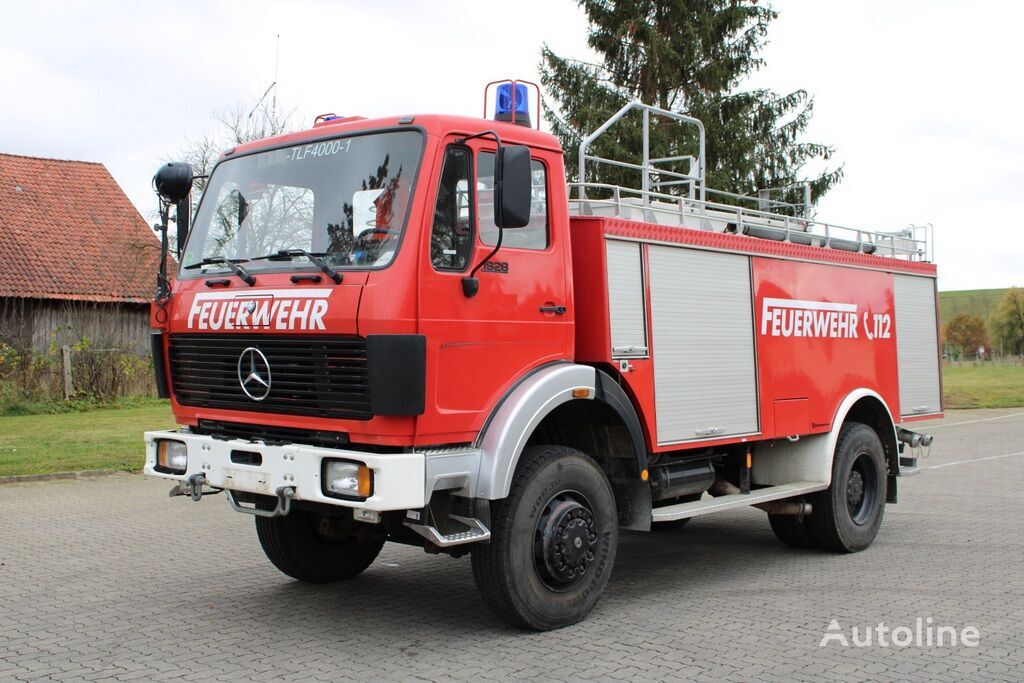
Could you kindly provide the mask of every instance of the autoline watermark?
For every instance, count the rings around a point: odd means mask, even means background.
[[[980,644],[981,632],[974,626],[957,627],[948,625],[936,625],[931,617],[924,618],[918,617],[912,625],[900,625],[892,627],[881,622],[875,626],[854,626],[848,629],[843,628],[837,619],[832,618],[819,644],[820,648],[834,644],[843,647],[976,647]]]

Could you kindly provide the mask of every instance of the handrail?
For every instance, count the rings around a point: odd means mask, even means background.
[[[914,226],[899,232],[872,231],[801,217],[795,217],[718,202],[696,199],[653,191],[645,191],[604,183],[568,183],[569,202],[587,202],[592,205],[614,206],[616,216],[621,217],[625,208],[638,208],[647,213],[670,216],[678,220],[679,227],[685,228],[683,218],[691,214],[694,218],[726,222],[733,221],[737,232],[744,232],[744,228],[757,228],[784,233],[783,241],[791,242],[793,234],[802,234],[817,237],[823,246],[831,246],[832,242],[857,244],[859,252],[866,245],[874,245],[877,254],[931,262],[930,234],[932,225]],[[593,191],[603,190],[612,194],[610,199],[596,199],[586,196],[587,187]],[[672,203],[672,207],[654,206],[653,201]],[[630,203],[628,195],[635,195],[641,200],[638,204]],[[916,235],[924,230],[923,239]]]
[[[635,100],[627,103],[592,133],[583,138],[578,149],[579,182],[568,184],[570,201],[613,206],[616,216],[621,216],[625,206],[641,206],[644,221],[656,221],[658,215],[672,215],[682,227],[684,217],[692,213],[702,220],[701,229],[710,229],[708,221],[726,222],[723,228],[751,234],[760,229],[760,236],[789,241],[798,233],[809,236],[796,238],[802,244],[818,243],[822,245],[881,254],[885,251],[892,257],[932,261],[932,224],[911,227],[897,232],[872,231],[826,223],[812,218],[811,184],[804,181],[781,187],[758,189],[755,195],[745,195],[706,187],[706,130],[700,120],[687,115],[659,108]],[[642,113],[642,147],[640,163],[600,157],[587,153],[591,145],[626,115],[636,109]],[[652,158],[650,147],[650,118],[652,114],[697,127],[699,135],[698,155],[680,154]],[[588,161],[638,171],[643,175],[640,190],[605,183],[587,182],[586,170]],[[771,194],[799,189],[803,190],[803,202],[789,202],[771,198]],[[656,167],[660,163],[672,163],[689,161],[687,173]],[[587,189],[608,191],[612,199],[589,199]],[[685,185],[686,195],[668,194],[658,190]],[[732,204],[707,200],[709,194],[730,199]],[[757,209],[750,209],[737,205],[741,202],[757,202]],[[788,210],[802,213],[802,217],[781,212]],[[656,206],[651,202],[664,202],[672,206]],[[579,197],[571,198],[574,187]]]
[[[650,176],[652,171],[669,174],[673,172],[655,168],[650,157],[649,136],[650,114],[655,114],[697,127],[699,134],[699,152],[697,158],[697,173],[693,179],[699,183],[700,200],[705,200],[705,154],[706,138],[704,125],[699,119],[653,106],[634,100],[625,105],[596,130],[581,141],[579,149],[579,179],[581,183],[586,183],[586,160],[602,163],[610,163],[614,165],[624,165],[628,162],[618,162],[588,155],[586,153],[590,145],[627,114],[635,109],[643,112],[642,135],[643,133],[642,161],[640,165],[633,165],[643,172],[642,191],[646,192],[650,191]]]

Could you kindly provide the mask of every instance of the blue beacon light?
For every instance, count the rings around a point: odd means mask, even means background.
[[[505,122],[512,122],[513,118],[512,111],[513,104],[512,89],[515,86],[515,123],[522,126],[531,127],[529,111],[528,90],[525,84],[519,83],[503,83],[498,86],[496,91],[495,120]]]

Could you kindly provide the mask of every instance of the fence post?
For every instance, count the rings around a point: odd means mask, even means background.
[[[61,347],[62,355],[62,364],[64,388],[65,399],[70,400],[73,393],[73,388],[71,366],[71,350],[69,345],[64,345]]]

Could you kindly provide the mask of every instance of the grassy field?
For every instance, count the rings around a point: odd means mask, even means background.
[[[1007,289],[988,289],[986,290],[962,290],[939,292],[940,306],[940,322],[944,327],[955,314],[963,312],[976,314],[986,321],[995,310]]]
[[[943,379],[946,408],[991,408],[1024,406],[1024,366],[1010,366],[986,365],[984,366],[944,367]]]
[[[146,405],[72,413],[0,417],[0,476],[91,470],[140,470],[144,462],[142,433],[147,430],[174,427],[174,421],[167,401],[154,401]]]

